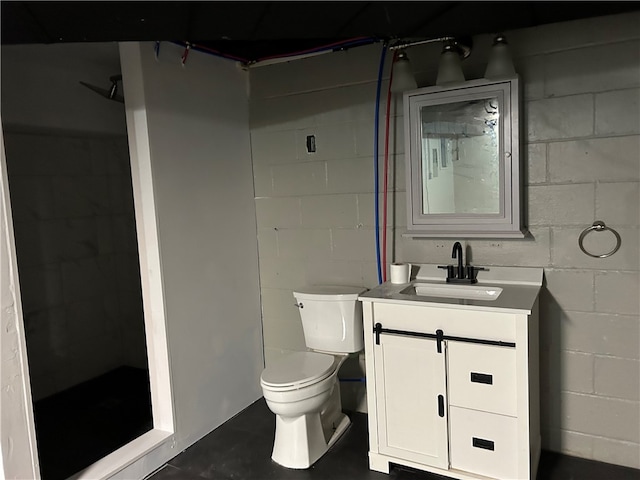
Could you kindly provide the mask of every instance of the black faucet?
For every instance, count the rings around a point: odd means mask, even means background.
[[[465,283],[472,284],[477,283],[477,272],[485,269],[481,267],[475,267],[471,265],[465,265],[463,258],[463,249],[460,242],[455,242],[452,251],[452,258],[458,261],[457,267],[454,265],[448,265],[438,266],[438,268],[447,269],[447,274],[446,283]]]
[[[465,277],[463,258],[463,253],[462,246],[460,242],[455,242],[453,246],[452,253],[452,259],[458,258],[457,277],[459,279],[464,279]]]

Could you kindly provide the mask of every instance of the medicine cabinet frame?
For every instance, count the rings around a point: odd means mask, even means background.
[[[521,188],[522,178],[520,143],[520,97],[518,76],[497,80],[480,79],[449,86],[426,87],[404,93],[405,144],[407,199],[407,232],[403,236],[414,237],[449,238],[524,238],[526,231],[523,224]],[[470,102],[494,98],[498,99],[498,136],[499,196],[497,213],[424,213],[423,208],[423,195],[426,195],[425,178],[430,178],[423,169],[423,131],[422,108],[455,103]],[[443,157],[440,164],[434,159],[434,168],[446,168]],[[431,170],[431,159],[427,168]]]

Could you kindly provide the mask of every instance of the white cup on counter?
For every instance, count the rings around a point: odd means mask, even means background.
[[[396,284],[405,284],[410,282],[411,264],[405,263],[394,263],[390,265],[390,279],[391,283]]]

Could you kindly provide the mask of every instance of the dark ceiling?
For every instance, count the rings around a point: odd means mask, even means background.
[[[288,53],[361,37],[380,39],[424,39],[445,36],[471,36],[582,18],[639,10],[640,2],[549,2],[491,2],[383,1],[363,2],[343,1],[299,2],[291,1],[269,2],[237,1],[233,2],[149,1],[67,1],[1,1],[1,42],[7,44],[130,41],[186,41],[249,60]]]

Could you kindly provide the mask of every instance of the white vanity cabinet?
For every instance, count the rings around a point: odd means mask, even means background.
[[[522,309],[481,306],[490,302],[453,301],[444,299],[408,301],[381,286],[362,297],[364,317],[368,411],[369,417],[370,469],[388,473],[390,464],[400,464],[458,479],[535,479],[540,452],[538,370],[538,337],[537,288],[527,290],[531,305]],[[511,294],[519,287],[510,287],[502,295]]]

